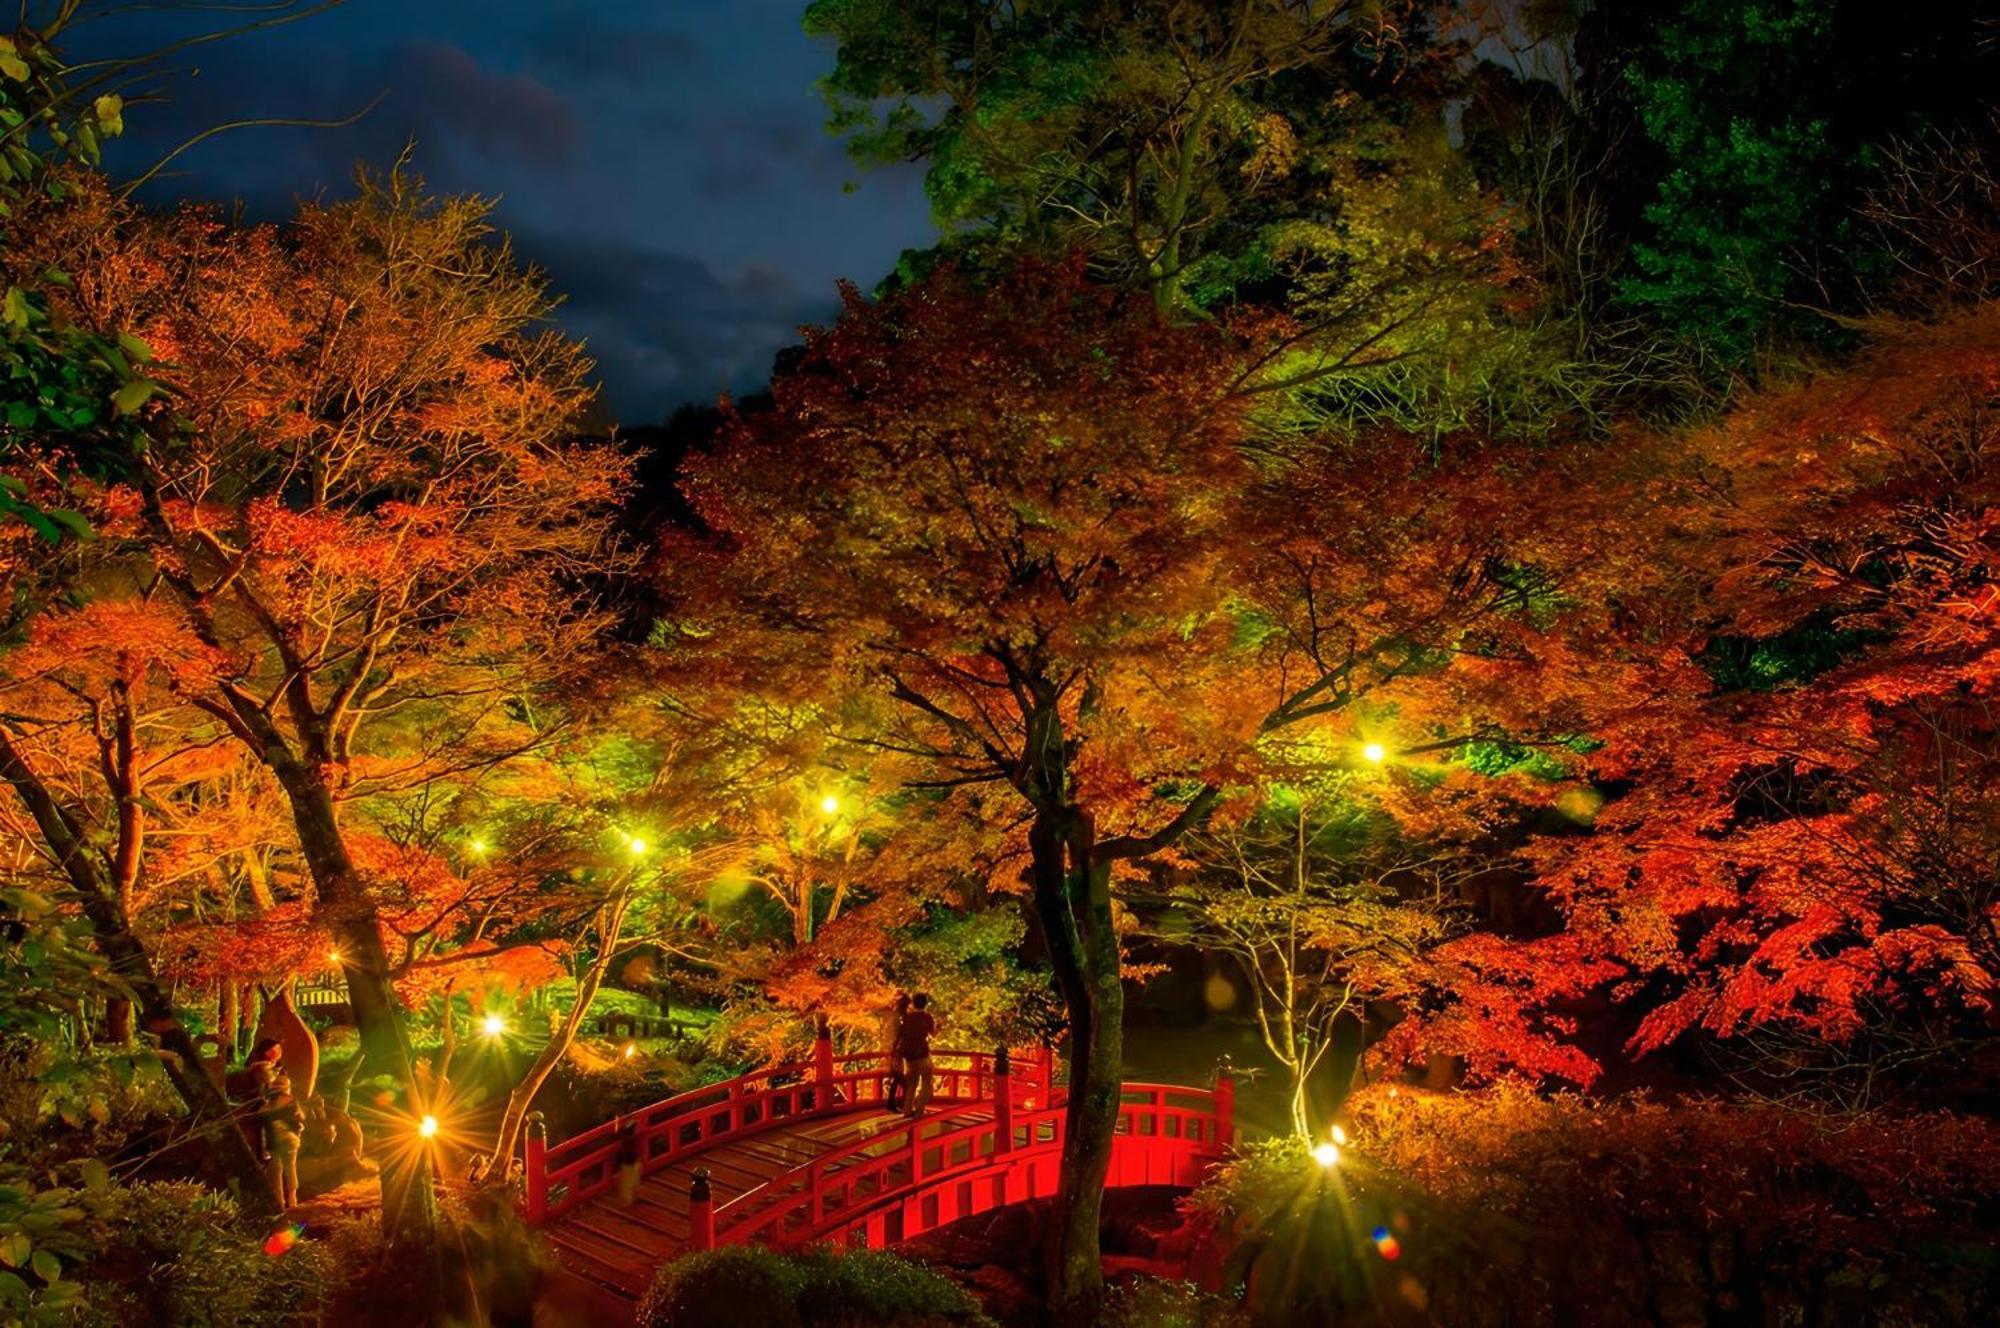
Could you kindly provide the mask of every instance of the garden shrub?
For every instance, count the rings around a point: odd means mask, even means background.
[[[1336,1169],[1317,1168],[1298,1140],[1253,1146],[1190,1198],[1189,1212],[1235,1250],[1225,1269],[1231,1285],[1243,1285],[1256,1323],[1449,1323],[1470,1328],[1586,1322],[1607,1327],[1715,1322],[1968,1325],[2000,1321],[2000,1126],[1982,1119],[1941,1114],[1889,1117],[1693,1099],[1666,1105],[1639,1098],[1604,1101],[1505,1086],[1477,1095],[1369,1089],[1351,1101],[1354,1140]]]
[[[763,1328],[977,1328],[990,1324],[972,1297],[945,1277],[909,1260],[881,1252],[783,1254],[759,1246],[727,1248],[684,1256],[661,1269],[638,1311],[638,1328],[697,1328],[742,1324]]]
[[[1094,1322],[1098,1328],[1237,1328],[1248,1321],[1243,1309],[1236,1302],[1204,1291],[1191,1283],[1165,1281],[1153,1278],[1138,1278],[1107,1288]]]
[[[267,1230],[242,1218],[233,1199],[191,1182],[150,1183],[75,1192],[74,1204],[84,1212],[77,1233],[90,1255],[70,1274],[82,1287],[86,1308],[80,1322],[124,1328],[263,1328],[320,1322],[333,1274],[333,1257],[323,1246],[304,1240],[277,1257],[263,1252]]]
[[[505,1187],[491,1186],[462,1197],[446,1189],[438,1193],[438,1235],[433,1249],[384,1246],[375,1217],[355,1217],[335,1225],[325,1239],[344,1278],[327,1325],[425,1323],[506,1325],[531,1323],[543,1276],[551,1261],[541,1237],[521,1220]]]

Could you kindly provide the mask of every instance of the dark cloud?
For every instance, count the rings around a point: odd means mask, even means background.
[[[778,184],[788,174],[836,192],[857,172],[841,143],[817,124],[802,120],[792,106],[775,105],[704,117],[695,127],[704,150],[695,185],[708,198],[735,198],[754,194]]]
[[[342,119],[383,95],[363,120],[342,129],[259,127],[216,136],[183,156],[141,196],[163,206],[185,198],[243,202],[253,218],[283,217],[299,198],[343,196],[356,163],[383,167],[414,142],[414,166],[435,193],[479,193],[498,200],[494,219],[567,297],[555,321],[592,344],[610,408],[629,422],[657,420],[677,405],[762,386],[776,351],[796,339],[796,325],[831,315],[837,276],[873,283],[902,250],[933,235],[916,169],[874,172],[856,195],[842,190],[856,172],[823,126],[826,110],[814,88],[831,54],[800,31],[800,0],[679,0],[651,7],[614,0],[350,0],[311,20],[202,48],[200,76],[175,75],[168,101],[135,105],[126,115],[129,137],[112,144],[108,169],[129,180],[177,143],[218,123],[257,117]],[[123,49],[160,46],[200,19],[195,7],[152,7],[88,28]],[[72,59],[105,55],[79,39]]]
[[[753,266],[727,279],[699,260],[683,254],[650,250],[615,239],[529,233],[515,235],[517,252],[547,271],[553,288],[565,296],[559,317],[567,330],[587,340],[611,405],[627,424],[657,422],[685,401],[711,401],[724,391],[741,393],[766,383],[776,352],[798,341],[800,326],[826,319],[837,305],[833,291],[806,291],[788,274],[770,266]]]
[[[570,160],[582,137],[582,123],[569,101],[532,77],[489,70],[457,46],[418,40],[389,49],[385,77],[390,94],[378,123],[409,122],[420,139],[427,134],[495,160],[514,159],[538,166],[561,165]]]
[[[586,14],[571,14],[537,29],[530,41],[528,63],[569,81],[634,80],[684,70],[701,58],[701,45],[687,32],[615,25]]]

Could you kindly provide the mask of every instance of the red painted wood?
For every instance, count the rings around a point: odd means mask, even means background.
[[[913,1122],[884,1112],[887,1066],[878,1053],[776,1067],[665,1100],[543,1151],[538,1188],[532,1152],[524,1211],[548,1218],[547,1233],[566,1265],[624,1295],[639,1296],[659,1264],[688,1249],[759,1241],[784,1249],[824,1242],[879,1249],[964,1217],[1051,1194],[1055,1191],[1064,1131],[1063,1096],[1044,1057],[1031,1054],[1027,1073],[995,1072],[994,1059],[978,1053],[940,1053],[935,1112]],[[1132,1083],[1124,1089],[1107,1184],[1194,1186],[1234,1139],[1230,1085],[1220,1079],[1215,1089]],[[628,1206],[593,1201],[611,1190],[618,1127],[633,1121],[647,1175]],[[709,1172],[706,1201],[690,1194],[695,1164]]]

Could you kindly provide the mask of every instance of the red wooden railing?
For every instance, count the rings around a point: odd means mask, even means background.
[[[778,1065],[679,1094],[549,1146],[539,1116],[531,1116],[525,1141],[523,1210],[530,1223],[538,1223],[611,1190],[623,1161],[636,1153],[643,1172],[655,1171],[727,1140],[745,1137],[807,1119],[884,1106],[889,1075],[886,1052],[834,1057],[829,1038],[820,1036],[812,1060]],[[996,1095],[993,1054],[944,1050],[935,1054],[935,1104],[958,1105],[992,1101]],[[1031,1058],[1043,1105],[1050,1101],[1049,1056],[1036,1052]]]
[[[951,1106],[991,1105],[990,1118],[956,1124],[945,1114],[889,1122],[864,1139],[833,1149],[715,1208],[704,1172],[698,1171],[690,1191],[690,1248],[759,1241],[784,1248],[827,1240],[879,1249],[962,1217],[1054,1193],[1064,1138],[1064,1092],[1053,1083],[1053,1056],[1046,1049],[1022,1054],[938,1051],[933,1103]],[[827,1115],[884,1109],[889,1069],[883,1052],[835,1057],[822,1030],[812,1060],[776,1066],[671,1097],[549,1147],[538,1116],[531,1118],[526,1144],[524,1212],[531,1223],[549,1219],[612,1189],[620,1166],[635,1155],[648,1173],[736,1138]],[[1129,1083],[1123,1091],[1107,1185],[1194,1185],[1234,1140],[1233,1083],[1225,1070],[1212,1089]]]
[[[954,1125],[946,1117],[901,1121],[868,1138],[826,1153],[714,1209],[711,1240],[716,1246],[758,1242],[782,1248],[826,1241],[879,1249],[966,1216],[1055,1193],[1065,1129],[1063,1104],[1043,1101],[1031,1110],[1019,1101],[986,1121]],[[1169,1085],[1127,1084],[1121,1106],[1106,1186],[1153,1184],[1193,1187],[1232,1142],[1233,1121],[1217,1109],[1229,1107],[1229,1092]]]

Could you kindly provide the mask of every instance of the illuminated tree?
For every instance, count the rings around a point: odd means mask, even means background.
[[[1652,1007],[1633,1040],[1637,1050],[1655,1049],[1688,1034],[1803,1038],[1767,1069],[1810,1070],[1848,1059],[1863,1092],[1889,1067],[1935,1057],[1988,1035],[2000,961],[1995,939],[1995,729],[1989,703],[1995,664],[1992,423],[2000,371],[2000,321],[1986,304],[1931,327],[1880,328],[1877,345],[1852,369],[1751,403],[1718,426],[1667,442],[1636,511],[1662,561],[1685,570],[1663,590],[1684,625],[1635,694],[1652,700],[1608,713],[1591,765],[1598,779],[1630,788],[1596,814],[1594,834],[1580,844],[1550,844],[1541,856],[1545,880],[1569,912],[1572,931],[1630,969]]]
[[[777,695],[854,698],[848,740],[912,760],[932,788],[999,786],[1020,799],[1034,907],[1068,1017],[1072,1085],[1053,1283],[1064,1304],[1080,1304],[1097,1280],[1097,1208],[1118,1104],[1122,994],[1113,872],[1169,848],[1218,809],[1227,788],[1259,769],[1280,730],[1313,728],[1337,763],[1359,764],[1365,706],[1394,721],[1399,759],[1461,747],[1533,708],[1539,595],[1569,568],[1552,543],[1538,568],[1505,558],[1517,517],[1494,501],[1514,459],[1482,459],[1428,476],[1419,451],[1399,438],[1253,465],[1243,443],[1242,358],[1215,328],[1174,329],[1150,307],[1088,283],[1077,265],[1027,268],[983,291],[950,272],[878,305],[851,294],[841,323],[811,336],[804,358],[777,385],[774,411],[742,420],[724,448],[690,462],[687,489],[711,537],[676,542],[669,558],[682,621],[667,643],[696,669],[717,666]],[[1467,824],[1493,781],[1464,770],[1419,800],[1413,769],[1394,812],[1434,824]]]
[[[1301,1137],[1313,1134],[1307,1086],[1332,1046],[1338,1022],[1359,1017],[1368,1002],[1406,999],[1418,990],[1413,978],[1427,951],[1451,933],[1452,878],[1464,870],[1463,862],[1443,855],[1428,861],[1419,849],[1396,844],[1392,824],[1347,789],[1278,789],[1258,814],[1243,821],[1222,820],[1190,837],[1182,848],[1189,861],[1158,897],[1134,896],[1134,906],[1148,918],[1147,931],[1160,938],[1229,957],[1246,983],[1257,1029],[1267,1049],[1288,1074],[1290,1125]]]
[[[532,326],[548,306],[540,284],[493,241],[478,201],[428,199],[407,176],[365,181],[355,202],[306,210],[291,228],[235,231],[196,213],[157,222],[109,213],[111,224],[50,237],[86,257],[74,294],[78,315],[99,325],[137,327],[156,351],[175,407],[154,417],[162,442],[143,456],[138,485],[108,492],[99,521],[120,551],[149,559],[198,638],[228,664],[191,699],[269,769],[283,792],[314,890],[316,916],[337,942],[369,1065],[413,1088],[379,897],[357,852],[353,808],[370,798],[498,767],[549,739],[539,700],[590,660],[600,621],[581,588],[583,576],[616,567],[603,518],[624,482],[626,463],[611,446],[569,442],[588,393],[579,348]],[[390,1231],[419,1236],[429,1229],[429,1190],[418,1153],[413,1176],[384,1173]]]

